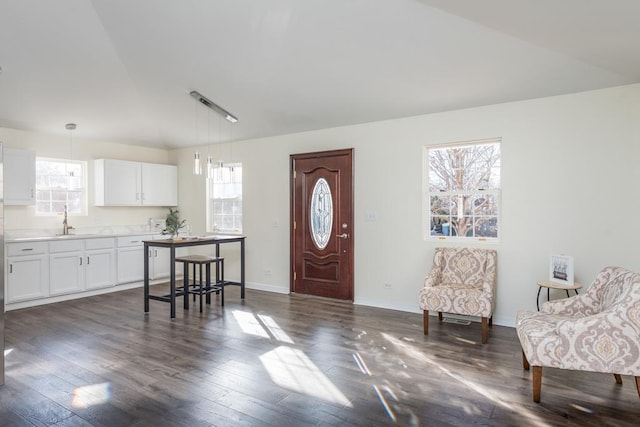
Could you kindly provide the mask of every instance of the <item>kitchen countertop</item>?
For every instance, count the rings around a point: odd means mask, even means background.
[[[72,233],[67,235],[56,234],[42,230],[30,230],[6,231],[5,239],[5,243],[27,242],[40,241],[50,241],[95,238],[115,238],[124,236],[141,235],[147,235],[151,236],[161,234],[162,229],[152,230],[147,229],[145,231],[141,225],[139,230],[132,226],[127,229],[121,227],[112,229],[103,227],[99,232],[80,231],[76,233]]]

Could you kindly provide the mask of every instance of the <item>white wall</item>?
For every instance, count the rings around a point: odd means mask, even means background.
[[[289,154],[353,147],[355,159],[355,303],[418,312],[417,293],[431,264],[433,248],[442,243],[422,240],[422,151],[424,145],[496,137],[502,137],[502,202],[500,243],[490,245],[499,251],[498,298],[495,323],[512,325],[518,308],[535,308],[536,281],[548,277],[548,257],[552,252],[574,255],[576,279],[586,285],[604,265],[620,265],[640,272],[640,260],[636,246],[640,240],[640,221],[635,220],[640,208],[640,169],[636,166],[640,157],[640,84],[589,92],[297,134],[238,142],[210,148],[216,158],[244,163],[244,218],[247,241],[247,279],[251,287],[286,293],[289,289]],[[179,208],[197,235],[205,232],[205,181],[191,174],[193,148],[171,151],[74,138],[72,157],[89,161],[89,188],[93,188],[92,159],[109,158],[179,165]],[[127,208],[93,207],[93,193],[89,196],[89,216],[72,218],[73,226],[144,224],[149,217],[165,217],[166,208]],[[0,140],[8,147],[35,149],[39,156],[68,158],[69,138],[0,128]],[[7,206],[5,210],[5,229],[52,228],[60,226],[60,218],[35,217],[33,207]],[[237,280],[238,250],[231,246],[224,249],[229,277]],[[375,212],[378,221],[366,222],[366,212]],[[393,284],[390,290],[383,287],[384,282]],[[200,149],[206,158],[208,146]]]
[[[602,266],[617,265],[639,271],[640,213],[640,84],[589,92],[408,118],[234,143],[232,149],[227,146],[211,148],[214,153],[227,153],[225,161],[242,161],[244,174],[244,221],[247,240],[247,281],[254,287],[280,292],[289,291],[289,154],[353,147],[355,159],[355,303],[418,312],[417,293],[430,266],[434,247],[443,243],[422,240],[422,153],[424,145],[498,137],[502,137],[502,201],[500,243],[490,245],[499,251],[498,295],[495,319],[496,324],[513,325],[517,310],[524,308],[535,309],[536,280],[548,278],[548,258],[553,252],[574,255],[576,280],[588,285]],[[191,175],[192,148],[171,152],[171,162],[180,166],[180,209],[198,234],[205,231],[204,178]],[[375,212],[376,222],[365,221],[365,212]],[[383,283],[392,283],[392,289],[384,289]]]
[[[27,149],[36,151],[36,156],[67,159],[71,157],[75,160],[84,160],[88,162],[88,216],[70,216],[69,223],[76,227],[126,225],[147,224],[150,217],[157,218],[164,218],[167,212],[166,208],[139,207],[134,208],[118,207],[94,207],[94,178],[93,159],[105,158],[167,164],[169,157],[169,152],[165,150],[100,141],[86,140],[74,138],[71,145],[69,136],[55,136],[41,133],[16,130],[5,128],[0,128],[0,139],[6,147]],[[62,229],[62,217],[35,217],[35,206],[5,206],[5,230],[28,229]]]

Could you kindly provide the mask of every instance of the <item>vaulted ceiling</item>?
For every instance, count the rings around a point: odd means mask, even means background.
[[[77,122],[76,137],[169,148],[285,134],[547,96],[640,82],[640,1],[632,0],[167,0],[0,0],[0,126],[66,135],[65,123]],[[195,89],[238,117],[240,121],[232,125],[188,96]]]

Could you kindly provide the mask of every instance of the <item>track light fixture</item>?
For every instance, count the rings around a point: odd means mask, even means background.
[[[227,120],[232,123],[236,123],[238,120],[238,118],[216,104],[205,96],[194,90],[190,92],[190,95],[197,100],[197,101],[215,111],[219,114],[223,116]]]

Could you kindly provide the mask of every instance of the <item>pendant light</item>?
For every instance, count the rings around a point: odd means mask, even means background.
[[[212,142],[211,137],[211,119],[209,111],[207,111],[208,144],[207,149],[206,176],[207,179],[212,179],[214,174],[214,169],[213,158],[211,154],[210,146]]]
[[[73,158],[73,141],[72,136],[73,132],[77,127],[78,126],[74,123],[68,123],[65,125],[65,129],[69,131],[69,159],[72,160]],[[74,175],[73,171],[69,171],[68,175],[74,177]]]
[[[193,171],[194,175],[201,175],[202,173],[202,169],[200,159],[200,155],[197,149],[194,155],[194,160]]]
[[[188,93],[199,102],[196,105],[196,145],[199,145],[198,136],[198,104],[204,105],[226,119],[230,123],[234,123],[238,122],[238,118],[203,95],[194,90]],[[207,178],[213,178],[215,166],[213,158],[209,152],[208,152],[206,160],[206,172]],[[199,152],[196,150],[194,157],[193,173],[196,175],[202,175],[202,166]],[[222,160],[219,163],[219,172],[223,165]]]
[[[193,174],[196,175],[201,175],[202,173],[202,169],[200,159],[200,155],[197,149],[196,150],[194,156],[193,170]],[[196,103],[195,114],[195,141],[196,145],[199,143],[198,138],[198,107]]]

